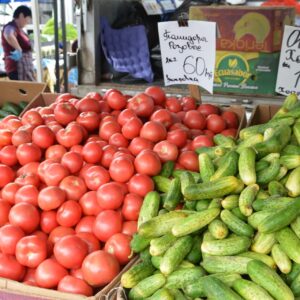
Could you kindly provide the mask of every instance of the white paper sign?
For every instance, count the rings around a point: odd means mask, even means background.
[[[211,93],[213,92],[213,86],[216,50],[216,22],[194,21],[188,21],[188,26],[179,26],[178,21],[172,21],[170,22],[162,22],[158,23],[159,36],[164,77],[165,86],[177,84],[190,84],[199,85]]]
[[[282,43],[280,59],[277,78],[276,88],[276,92],[277,92],[283,95],[287,95],[291,93],[295,93],[300,97],[300,28],[291,26],[285,26],[284,34]]]

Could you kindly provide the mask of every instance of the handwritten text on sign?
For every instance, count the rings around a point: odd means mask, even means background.
[[[192,84],[201,86],[211,93],[213,92],[214,69],[215,65],[216,43],[216,23],[212,22],[196,21],[188,21],[188,26],[179,26],[177,21],[176,21],[158,23],[159,35],[163,68],[165,85],[182,84]]]
[[[279,66],[277,78],[276,88],[276,92],[281,93],[279,94],[287,95],[294,92],[300,97],[300,27],[286,26],[285,27],[282,45]]]

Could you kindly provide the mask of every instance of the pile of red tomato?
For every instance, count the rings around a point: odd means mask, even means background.
[[[144,92],[131,97],[123,94],[117,90],[108,90],[103,97],[97,93],[90,93],[80,100],[69,94],[61,94],[49,107],[37,107],[26,112],[21,118],[13,116],[5,117],[0,123],[0,276],[35,286],[91,296],[98,288],[110,282],[120,271],[121,267],[129,261],[131,254],[130,243],[132,236],[136,231],[139,211],[145,195],[155,188],[151,176],[159,174],[163,162],[170,160],[176,161],[176,168],[198,170],[198,159],[194,151],[197,147],[213,145],[213,136],[217,133],[235,136],[238,125],[238,119],[234,112],[225,112],[221,114],[218,107],[207,104],[197,105],[194,99],[189,97],[179,98],[171,97],[167,98],[163,90],[157,87],[149,87]]]

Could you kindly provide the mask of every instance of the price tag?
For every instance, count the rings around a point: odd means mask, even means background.
[[[280,59],[277,78],[276,88],[276,92],[277,92],[283,95],[288,95],[291,93],[295,93],[300,97],[300,28],[291,26],[285,26],[283,39],[282,43]]]
[[[188,21],[188,26],[179,26],[178,21],[172,21],[170,22],[162,22],[158,23],[159,36],[165,85],[184,84],[188,84],[199,85],[211,93],[213,92],[213,86],[215,62],[216,50],[216,22],[194,21]]]

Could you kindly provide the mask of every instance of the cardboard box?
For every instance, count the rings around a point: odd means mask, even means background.
[[[247,127],[254,125],[263,124],[268,122],[275,114],[278,111],[281,106],[282,105],[273,105],[262,104],[255,106],[255,107],[250,117],[248,122]]]
[[[239,51],[256,52],[271,52],[280,51],[284,25],[293,25],[295,20],[295,9],[291,7],[265,7],[243,6],[191,6],[189,13],[189,20],[196,20],[213,21],[217,23],[218,32],[217,45],[217,50]]]
[[[274,95],[276,94],[275,90],[280,52],[273,53],[243,52],[235,52],[217,51],[214,84],[214,91],[224,93],[234,93],[252,95]]]
[[[22,101],[28,102],[28,103],[35,99],[40,93],[44,92],[46,88],[46,84],[44,83],[39,83],[23,81],[0,80],[0,106],[5,102],[9,101],[14,103],[18,103]]]

